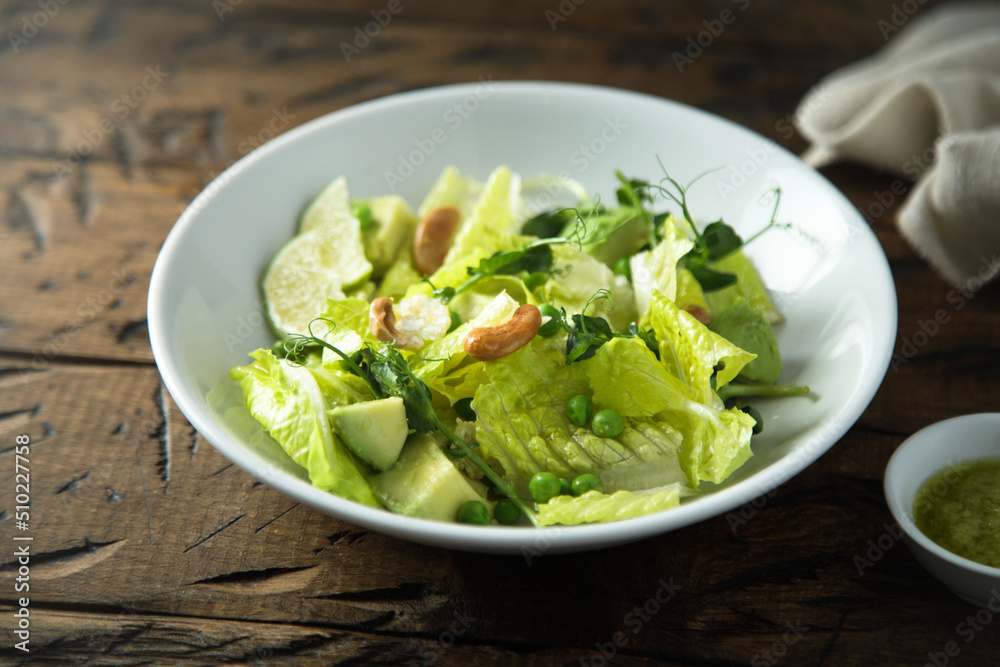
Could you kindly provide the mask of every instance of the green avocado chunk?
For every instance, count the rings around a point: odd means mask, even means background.
[[[782,362],[776,338],[772,327],[765,314],[750,307],[744,299],[738,299],[735,303],[714,317],[708,326],[714,332],[725,338],[735,345],[758,356],[743,368],[737,377],[753,382],[772,384],[779,380],[782,368]]]
[[[396,464],[392,469],[372,477],[370,481],[373,492],[380,502],[391,511],[406,515],[445,521],[455,521],[460,507],[469,500],[478,500],[490,507],[494,504],[487,500],[481,484],[471,481],[459,471],[433,438],[424,434],[414,434],[407,441]]]
[[[397,397],[387,398],[335,407],[329,411],[330,419],[334,431],[354,454],[377,470],[382,471],[389,470],[395,463],[406,440],[409,431],[403,399]]]

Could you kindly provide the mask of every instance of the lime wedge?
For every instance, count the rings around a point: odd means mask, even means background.
[[[348,292],[363,286],[373,271],[365,255],[359,222],[351,213],[346,178],[339,177],[324,188],[300,216],[299,233],[278,250],[265,271],[261,284],[265,307],[272,329],[281,337],[291,334],[308,334],[308,324],[325,310],[327,298],[341,299]]]
[[[340,176],[330,183],[318,194],[302,213],[299,222],[299,234],[318,228],[334,225],[346,224],[352,220],[355,226],[359,226],[352,215],[346,177]]]
[[[308,324],[323,311],[327,298],[344,298],[340,273],[328,265],[329,258],[315,232],[309,232],[297,236],[283,246],[272,259],[265,271],[261,286],[268,318],[274,332],[282,338],[293,333],[308,334]]]

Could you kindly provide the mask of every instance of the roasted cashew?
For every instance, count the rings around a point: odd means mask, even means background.
[[[528,344],[535,336],[541,325],[541,313],[535,305],[525,304],[518,307],[508,320],[498,325],[486,327],[477,327],[470,330],[464,339],[463,346],[466,352],[474,359],[481,361],[495,360],[511,354]]]
[[[393,304],[391,299],[387,297],[379,297],[372,301],[369,311],[369,332],[379,340],[384,342],[393,341],[397,347],[405,347],[409,340],[395,328],[396,320],[393,310]]]
[[[690,314],[701,323],[706,325],[710,323],[712,319],[712,315],[705,309],[695,304],[690,304],[683,309]]]
[[[422,274],[429,275],[433,273],[442,265],[460,221],[460,214],[458,210],[452,207],[442,207],[431,210],[423,218],[416,229],[413,245],[413,255],[416,267]]]

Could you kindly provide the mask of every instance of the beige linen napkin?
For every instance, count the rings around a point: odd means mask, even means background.
[[[808,93],[796,111],[795,125],[813,145],[802,158],[817,167],[839,160],[859,161],[918,181],[899,212],[900,231],[947,279],[960,286],[972,280],[987,280],[1000,272],[1000,6],[959,4],[944,5],[910,19],[902,10],[881,28],[892,40],[880,53],[831,74]],[[888,34],[899,25],[899,33]]]

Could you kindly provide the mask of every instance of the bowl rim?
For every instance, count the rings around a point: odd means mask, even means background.
[[[608,523],[545,527],[473,526],[399,516],[380,508],[370,508],[317,488],[286,471],[273,468],[253,469],[242,444],[218,429],[185,387],[179,366],[171,354],[169,319],[166,315],[167,265],[187,232],[197,221],[204,201],[250,165],[263,160],[286,145],[332,125],[340,124],[377,107],[386,108],[434,98],[447,99],[472,94],[483,82],[458,83],[406,91],[366,101],[327,113],[297,126],[241,157],[209,183],[180,215],[161,246],[150,280],[147,313],[153,357],[166,387],[183,414],[211,444],[233,462],[275,490],[336,518],[407,540],[461,550],[500,553],[524,553],[526,538],[544,532],[553,543],[551,553],[597,549],[648,538],[712,518],[734,509],[787,482],[830,450],[863,414],[880,387],[891,360],[898,323],[895,286],[885,253],[873,231],[847,197],[821,174],[778,143],[742,125],[699,108],[655,95],[602,85],[533,80],[529,81],[488,81],[495,89],[490,96],[547,93],[607,96],[659,105],[663,108],[702,117],[754,140],[773,143],[777,152],[812,174],[834,202],[844,203],[845,222],[858,222],[858,231],[879,260],[870,267],[877,284],[884,286],[885,312],[872,314],[883,339],[874,338],[870,374],[862,377],[855,390],[838,411],[820,422],[827,444],[786,455],[750,477],[667,512]]]
[[[899,469],[907,459],[916,456],[920,446],[925,440],[947,434],[953,427],[977,421],[989,423],[1000,429],[1000,412],[983,412],[957,416],[933,423],[918,430],[901,443],[890,458],[884,476],[883,487],[888,507],[894,519],[903,530],[907,537],[927,553],[956,567],[981,575],[985,575],[1000,580],[1000,568],[973,561],[942,547],[921,531],[912,518],[912,506],[916,496],[904,499],[900,485],[902,481]],[[934,466],[934,471],[917,485],[917,490],[932,476],[957,462],[985,460],[992,457],[977,456],[965,458],[961,454],[949,460],[941,460]]]

